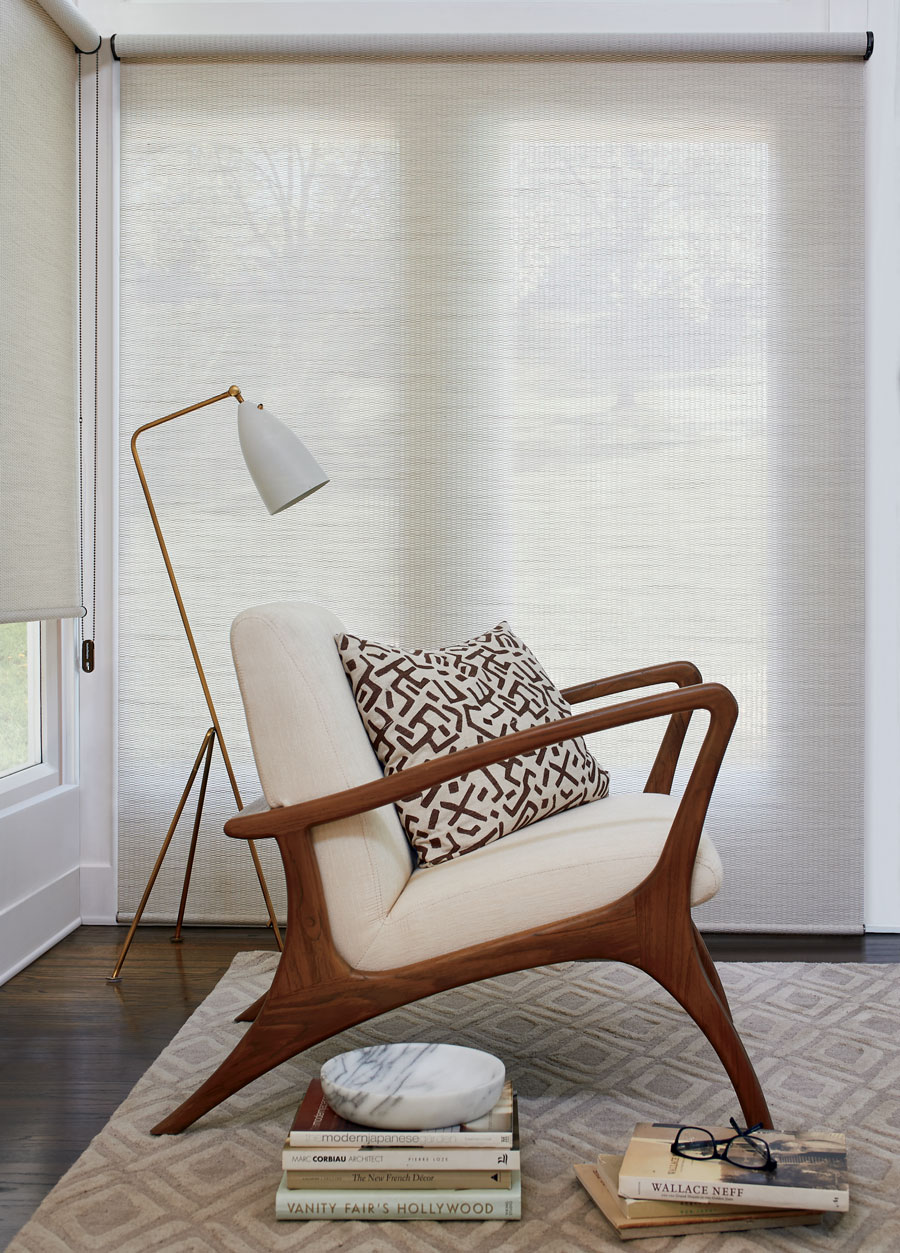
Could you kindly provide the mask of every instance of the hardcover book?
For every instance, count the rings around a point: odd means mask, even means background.
[[[446,1190],[475,1188],[504,1189],[511,1187],[511,1171],[450,1170],[320,1171],[312,1170],[286,1170],[286,1184],[289,1189],[363,1189],[384,1188],[398,1190],[429,1189],[442,1189]]]
[[[656,1217],[649,1216],[633,1217],[625,1211],[623,1199],[607,1187],[596,1166],[589,1164],[576,1164],[574,1168],[578,1179],[622,1240],[641,1238],[728,1232],[812,1224],[822,1221],[822,1212],[791,1209],[728,1207],[730,1214],[710,1205],[698,1205],[692,1208],[709,1213],[681,1214],[666,1213]],[[615,1169],[614,1163],[623,1159],[605,1155],[605,1162]],[[668,1209],[668,1203],[656,1203],[664,1206]]]
[[[374,1189],[303,1191],[288,1189],[284,1176],[276,1192],[275,1215],[278,1220],[324,1220],[379,1221],[388,1220],[471,1221],[520,1219],[521,1215],[521,1177],[515,1172],[508,1190],[483,1189],[396,1191]]]
[[[344,1119],[330,1108],[324,1096],[320,1082],[318,1078],[311,1081],[297,1112],[288,1137],[290,1147],[429,1147],[434,1146],[461,1147],[514,1148],[514,1113],[515,1097],[511,1082],[507,1080],[495,1105],[487,1114],[471,1122],[443,1128],[399,1131],[370,1128]]]
[[[798,1133],[767,1131],[758,1134],[767,1142],[778,1169],[770,1171],[746,1169],[717,1158],[701,1160],[679,1156],[670,1151],[679,1125],[639,1123],[624,1156],[619,1179],[619,1194],[626,1197],[667,1201],[698,1201],[729,1205],[749,1205],[845,1212],[850,1208],[844,1135],[821,1131]],[[713,1137],[725,1139],[734,1135],[732,1128],[710,1127]]]
[[[407,1171],[411,1170],[454,1171],[464,1170],[517,1171],[521,1165],[519,1149],[465,1147],[389,1148],[352,1146],[348,1148],[297,1148],[286,1145],[282,1154],[282,1170],[287,1171],[307,1170],[324,1171]]]
[[[636,1199],[619,1196],[619,1182],[620,1170],[623,1159],[622,1155],[598,1154],[595,1164],[597,1172],[605,1188],[618,1198],[626,1216],[638,1219],[702,1216],[706,1218],[717,1215],[735,1217],[735,1206],[718,1203],[671,1200]],[[745,1208],[747,1213],[769,1212],[753,1206]],[[818,1219],[822,1211],[813,1211]]]

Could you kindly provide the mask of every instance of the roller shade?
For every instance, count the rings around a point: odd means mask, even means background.
[[[76,380],[77,280],[76,202],[76,92],[77,54],[71,39],[77,36],[85,48],[94,48],[88,23],[70,23],[72,6],[59,3],[42,6],[31,0],[4,0],[0,68],[3,115],[0,224],[3,240],[2,344],[0,359],[0,622],[81,616],[79,552]],[[68,22],[62,29],[53,18]]]
[[[863,479],[863,81],[866,35],[684,41],[586,41],[545,54],[519,46],[351,49],[241,43],[240,64],[217,43],[122,44],[122,163],[120,909],[132,912],[156,851],[145,832],[165,830],[205,718],[125,449],[135,426],[236,381],[293,421],[332,479],[329,488],[276,524],[258,514],[229,428],[218,414],[159,442],[148,470],[243,792],[257,788],[226,640],[231,617],[247,604],[298,597],[329,605],[354,632],[420,646],[458,641],[507,617],[561,685],[681,656],[735,690],[742,711],[708,824],[726,863],[726,888],[697,918],[720,929],[858,931],[862,922]],[[259,918],[258,892],[239,852],[218,842],[190,904],[198,921]],[[618,790],[642,788],[655,734],[648,726],[592,744]],[[210,842],[231,805],[221,779],[208,794]],[[156,906],[160,918],[176,912],[178,860]],[[203,463],[218,491],[199,500],[190,467]]]

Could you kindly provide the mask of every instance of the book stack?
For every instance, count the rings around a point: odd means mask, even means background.
[[[416,1131],[375,1129],[344,1120],[327,1105],[319,1079],[312,1080],[300,1105],[282,1152],[283,1176],[276,1194],[276,1218],[284,1220],[504,1220],[521,1218],[520,1157],[517,1102],[511,1083],[507,1080],[495,1107],[483,1117],[457,1126]]]
[[[766,1131],[758,1133],[767,1142],[778,1167],[773,1171],[747,1170],[719,1158],[700,1160],[673,1155],[670,1148],[678,1130],[678,1125],[642,1123],[637,1126],[624,1156],[600,1153],[595,1163],[575,1165],[576,1176],[623,1240],[651,1236],[713,1233],[818,1223],[825,1212],[847,1212],[849,1203],[844,1136],[829,1131],[801,1134]],[[725,1139],[735,1134],[731,1128],[709,1127],[713,1137]]]

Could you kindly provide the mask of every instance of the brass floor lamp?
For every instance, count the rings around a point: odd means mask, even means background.
[[[214,747],[218,743],[238,810],[244,807],[215,708],[136,446],[138,437],[145,431],[233,396],[238,402],[238,431],[243,456],[255,484],[270,514],[279,513],[328,483],[327,476],[296,435],[261,405],[254,407],[244,400],[238,387],[232,385],[227,391],[141,426],[131,438],[131,450],[212,722],[204,737],[115,966],[107,982],[120,982],[123,963],[202,764],[202,774],[173,942],[181,942],[181,932]],[[254,842],[247,841],[279,950],[284,947],[269,892]]]

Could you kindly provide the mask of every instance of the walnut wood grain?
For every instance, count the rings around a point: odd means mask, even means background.
[[[644,687],[673,682],[681,687],[702,684],[702,677],[697,667],[692,663],[683,660],[637,669],[563,689],[561,695],[571,705]]]
[[[731,1018],[726,995],[690,913],[690,887],[696,853],[711,793],[737,716],[736,701],[723,685],[690,682],[698,674],[686,663],[675,663],[569,690],[579,702],[637,685],[673,681],[685,684],[677,689],[559,720],[429,761],[366,785],[296,805],[231,819],[226,825],[227,834],[240,838],[276,837],[284,865],[288,899],[288,923],[284,949],[269,992],[240,1016],[252,1023],[242,1040],[202,1086],[152,1130],[154,1134],[176,1134],[248,1083],[299,1052],[369,1018],[437,992],[503,973],[568,960],[617,960],[644,969],[678,1000],[711,1042],[731,1080],[748,1123],[772,1124],[763,1092]],[[310,831],[313,826],[377,808],[471,770],[572,737],[658,717],[669,717],[670,746],[657,774],[657,784],[670,780],[688,718],[696,709],[709,712],[709,723],[662,853],[650,874],[631,892],[609,906],[384,972],[351,968],[335,949]]]
[[[562,694],[569,703],[574,704],[643,687],[673,682],[682,687],[702,684],[701,672],[692,662],[677,661],[622,673],[608,678],[566,689]],[[668,794],[671,790],[675,772],[691,717],[689,710],[671,716],[643,791]]]

